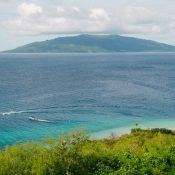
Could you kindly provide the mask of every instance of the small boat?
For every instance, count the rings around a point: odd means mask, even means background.
[[[52,121],[42,119],[32,116],[33,117],[29,117],[30,122],[31,121],[35,121],[42,122],[51,123]]]

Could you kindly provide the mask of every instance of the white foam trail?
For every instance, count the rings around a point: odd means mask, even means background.
[[[37,119],[37,121],[42,122],[49,122],[50,123],[52,121],[41,119]]]
[[[11,111],[7,112],[0,112],[0,115],[4,116],[8,115],[17,114],[25,113],[27,111]]]
[[[28,113],[33,112],[35,111],[11,111],[7,112],[0,112],[0,116],[7,116],[15,114]],[[53,123],[53,121],[46,120],[44,119],[36,118],[34,121],[42,122]]]

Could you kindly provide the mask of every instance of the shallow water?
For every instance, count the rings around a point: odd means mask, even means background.
[[[2,147],[7,144],[30,140],[37,140],[49,136],[57,136],[63,131],[67,132],[72,129],[79,128],[85,128],[90,132],[92,136],[101,137],[108,135],[112,132],[121,133],[128,131],[137,123],[142,127],[168,127],[175,128],[175,53],[155,53],[149,54],[143,53],[135,54],[130,54],[35,54],[0,54],[0,146]],[[32,116],[38,117],[39,121],[32,121],[28,119]]]

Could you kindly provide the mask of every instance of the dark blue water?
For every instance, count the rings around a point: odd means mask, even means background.
[[[67,132],[72,129],[79,128],[85,128],[92,134],[101,136],[114,130],[120,132],[128,129],[134,127],[135,123],[139,123],[140,126],[151,127],[159,126],[164,127],[175,127],[175,54],[170,53],[158,54],[146,54],[143,53],[139,54],[48,54],[44,55],[40,54],[0,54],[0,146],[28,140],[37,140],[49,136],[57,136],[63,131]],[[39,121],[29,121],[30,116],[36,116]]]

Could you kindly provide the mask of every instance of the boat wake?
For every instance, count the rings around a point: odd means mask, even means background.
[[[7,116],[16,114],[20,114],[24,113],[31,114],[44,113],[48,113],[48,111],[39,110],[41,111],[37,110],[27,110],[25,111],[14,111],[4,112],[0,112],[0,116]]]
[[[53,123],[53,121],[46,120],[40,119],[37,120],[40,122],[44,122],[49,123]]]
[[[28,111],[10,111],[8,112],[0,112],[0,116],[3,116],[17,114],[26,113]]]

